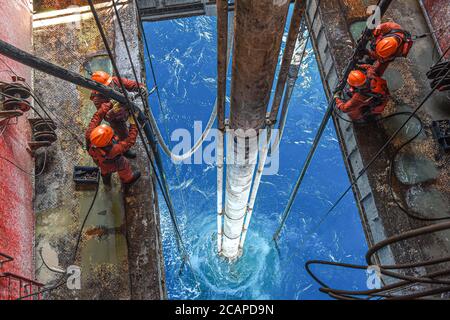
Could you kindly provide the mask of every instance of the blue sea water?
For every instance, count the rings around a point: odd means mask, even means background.
[[[278,174],[263,177],[256,202],[243,257],[233,264],[226,261],[216,255],[216,169],[213,165],[201,164],[173,164],[166,156],[165,167],[184,242],[189,252],[191,264],[195,275],[181,261],[167,209],[160,194],[161,222],[168,294],[170,299],[328,299],[326,295],[318,291],[318,285],[309,277],[304,268],[304,263],[310,259],[321,259],[354,263],[362,263],[367,246],[353,195],[349,194],[333,213],[318,226],[319,220],[349,183],[333,124],[329,123],[291,212],[278,244],[278,252],[271,238],[279,224],[281,215],[326,108],[326,100],[313,50],[309,45],[292,98],[286,127],[280,149],[280,166]],[[174,129],[183,128],[193,133],[193,121],[202,121],[205,126],[214,104],[216,93],[216,17],[199,16],[168,21],[145,23],[145,32],[149,42],[153,62],[162,101],[161,111],[155,93],[149,99],[167,141]],[[364,272],[319,267],[314,269],[327,283],[334,287],[349,289],[365,289],[366,277]],[[148,56],[146,64],[149,87],[153,86]]]

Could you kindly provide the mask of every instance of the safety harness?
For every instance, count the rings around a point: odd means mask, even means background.
[[[91,152],[90,153],[98,164],[112,164],[117,163],[118,159],[119,160],[122,155],[117,155],[117,156],[113,158],[109,158],[108,156],[108,152],[112,149],[113,145],[117,144],[118,143],[118,139],[115,135],[112,140],[112,145],[110,145],[106,147],[97,147],[92,144],[90,144],[89,148]]]
[[[374,51],[376,50],[376,46],[379,41],[387,37],[394,37],[399,40],[400,46],[396,54],[390,58],[385,60],[390,61],[396,59],[394,58],[399,56],[403,57],[407,57],[408,54],[413,45],[412,35],[408,31],[400,29],[391,29],[388,33],[378,36],[375,41],[371,42],[371,50]]]
[[[364,101],[368,104],[365,107],[365,115],[366,113],[370,114],[374,108],[379,106],[386,101],[387,96],[389,95],[387,87],[387,84],[385,80],[379,77],[373,77],[367,76],[366,86],[360,88],[350,87],[345,93],[350,97],[357,93],[369,98]]]

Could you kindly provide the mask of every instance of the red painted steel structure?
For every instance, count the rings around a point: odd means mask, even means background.
[[[12,261],[0,264],[0,293],[9,284],[23,293],[31,282],[27,279],[34,279],[34,261],[33,257],[34,231],[33,190],[33,177],[21,171],[4,160],[0,158],[0,252],[12,257]],[[0,38],[26,51],[32,51],[32,18],[30,0],[0,0]],[[31,136],[31,130],[25,115],[7,126],[0,138],[0,155],[11,160],[28,172],[33,172],[34,160],[27,151],[27,144]],[[24,77],[30,84],[32,72],[30,68],[8,59],[0,55],[1,59],[5,61],[17,74]],[[11,82],[11,76],[7,66],[0,60],[0,81]],[[11,297],[18,294],[13,292]],[[0,128],[4,123],[0,123]]]
[[[435,35],[443,53],[450,45],[450,28],[449,24],[450,12],[450,5],[449,0],[422,0],[423,6],[427,12],[428,18],[430,22],[432,29],[437,32]],[[445,56],[450,59],[450,52]]]
[[[38,282],[13,273],[7,272],[2,272],[0,275],[0,300],[15,300],[20,298],[24,300],[38,300],[42,299],[42,295],[40,292],[44,285]],[[6,263],[10,263],[14,261],[14,259],[4,254],[0,253],[0,268],[2,268]]]

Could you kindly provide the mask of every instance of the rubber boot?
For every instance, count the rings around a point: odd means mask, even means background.
[[[135,171],[133,171],[133,177],[129,182],[125,183],[122,184],[126,187],[129,187],[135,183],[137,181],[138,181],[141,176],[141,172],[137,170]]]
[[[137,155],[136,154],[135,152],[131,150],[128,150],[123,154],[126,158],[131,159],[135,159]]]

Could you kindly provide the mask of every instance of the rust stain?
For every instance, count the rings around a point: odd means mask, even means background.
[[[125,224],[123,224],[119,227],[116,227],[108,228],[104,226],[99,226],[88,229],[85,233],[87,237],[85,238],[88,239],[96,237],[100,239],[105,237],[111,234],[120,234],[125,235],[126,231]]]
[[[58,10],[65,9],[71,6],[87,6],[89,1],[85,0],[34,0],[34,9],[38,12],[53,10]],[[99,3],[106,2],[108,1],[102,0],[94,0],[94,3]]]
[[[0,252],[13,257],[14,261],[5,264],[0,271],[9,271],[30,278],[34,278],[33,249],[34,226],[33,197],[33,177],[22,172],[12,165],[0,159]],[[0,39],[27,51],[31,51],[32,46],[31,39],[31,24],[30,13],[24,5],[16,5],[18,1],[0,0],[0,5],[2,16],[0,23]],[[0,155],[15,162],[28,172],[33,171],[34,161],[26,150],[27,143],[30,139],[30,128],[25,115],[18,119],[16,124],[8,126],[0,136]],[[7,66],[0,62],[0,80],[10,82],[11,78],[8,66],[14,70],[17,74],[23,77],[30,83],[31,77],[31,69],[19,63],[2,56],[2,60],[6,62]],[[3,284],[0,280],[0,299],[1,301]],[[0,126],[0,132],[3,127],[3,122]]]
[[[450,33],[448,32],[449,28],[450,6],[448,0],[424,0],[423,3],[426,11],[431,22],[432,27],[436,33],[435,35],[443,52],[450,46]],[[445,56],[450,59],[450,52]]]
[[[368,17],[367,10],[368,5],[376,5],[378,1],[374,0],[341,0],[342,9],[344,13],[349,24],[353,22],[366,19]]]

